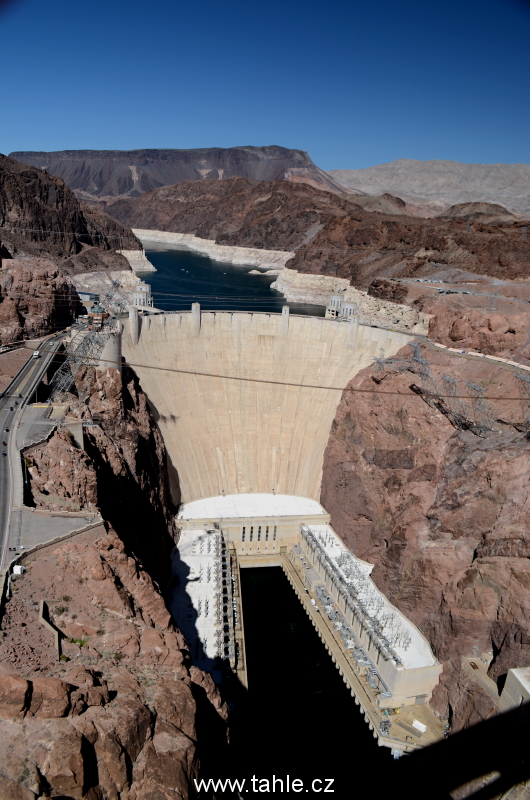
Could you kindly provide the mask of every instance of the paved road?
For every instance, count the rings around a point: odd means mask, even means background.
[[[12,493],[11,460],[10,453],[11,437],[16,435],[14,428],[16,414],[28,399],[54,357],[63,339],[65,334],[60,334],[44,342],[42,346],[42,356],[38,359],[30,358],[28,362],[24,365],[0,398],[0,439],[2,443],[0,459],[0,568],[2,567],[8,538],[11,515]]]
[[[442,294],[459,294],[470,295],[480,297],[486,297],[495,301],[502,300],[528,305],[530,301],[524,300],[506,295],[501,294],[499,285],[499,290],[495,291],[495,285],[492,286],[493,290],[489,292],[480,292],[457,288],[449,282],[445,286],[443,281],[434,281],[427,283],[421,280],[422,288],[431,289],[442,296]],[[420,280],[409,278],[395,279],[395,281],[403,284],[412,285],[417,284]],[[450,289],[447,288],[448,285],[452,285]]]

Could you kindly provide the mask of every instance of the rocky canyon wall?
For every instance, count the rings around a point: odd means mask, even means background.
[[[35,338],[66,327],[81,308],[75,288],[56,264],[48,258],[18,259],[4,259],[0,277],[0,342],[6,342],[29,338]]]
[[[94,540],[82,535],[27,559],[27,572],[13,583],[13,595],[5,611],[0,651],[0,796],[5,800],[32,800],[44,796],[101,800],[171,800],[196,796],[192,782],[215,752],[222,756],[227,743],[227,709],[210,677],[193,667],[184,639],[172,622],[156,583],[111,528]],[[46,597],[50,623],[61,632],[61,659],[53,645],[53,637],[38,620],[39,602]]]
[[[147,398],[132,370],[124,368],[122,377],[115,369],[94,372],[93,367],[80,370],[76,379],[77,391],[87,399],[82,402],[72,395],[70,399],[70,417],[90,423],[90,427],[84,427],[82,449],[64,428],[56,432],[49,441],[28,451],[25,457],[31,479],[31,496],[36,507],[51,510],[83,510],[96,507],[125,543],[144,563],[161,584],[168,580],[169,557],[174,541],[174,518],[175,506],[170,494],[168,456],[159,430],[150,411]],[[147,532],[156,531],[155,548]],[[178,503],[178,480],[176,498]]]
[[[83,205],[62,181],[46,173],[0,155],[0,255],[2,266],[0,281],[0,342],[42,335],[64,327],[72,321],[75,313],[80,311],[75,290],[68,280],[68,276],[93,271],[101,272],[130,270],[127,260],[116,249],[140,250],[142,246],[130,230],[97,209]]]
[[[287,261],[293,257],[294,253],[288,252],[254,248],[219,245],[212,240],[202,239],[191,234],[169,232],[165,231],[142,229],[135,229],[133,233],[144,243],[153,242],[167,244],[169,248],[173,246],[183,246],[217,261],[244,266],[253,266],[272,269],[282,269]]]
[[[366,209],[357,204],[355,195],[343,197],[307,185],[282,181],[254,181],[241,178],[232,178],[225,181],[187,181],[174,186],[166,186],[135,199],[117,200],[107,206],[106,211],[122,223],[134,228],[189,234],[221,245],[296,252],[287,267],[302,273],[346,280],[358,289],[367,290],[373,280],[380,277],[404,277],[429,275],[435,270],[452,267],[505,280],[529,276],[530,241],[526,236],[527,225],[491,208],[492,213],[475,219],[465,217],[426,219],[409,216],[383,205],[376,211]]]
[[[113,252],[117,249],[142,249],[132,232],[101,211],[81,203],[64,182],[43,170],[32,167],[0,154],[0,174],[2,185],[0,196],[0,215],[1,237],[7,243],[13,241],[13,247],[21,247],[23,242],[37,256],[41,250],[62,259],[67,259],[80,253],[85,248],[94,248],[102,252]]]
[[[499,711],[493,699],[461,670],[461,656],[487,656],[490,677],[501,682],[509,668],[528,665],[530,657],[530,565],[528,462],[530,447],[527,434],[528,402],[521,401],[514,369],[463,354],[453,356],[424,343],[421,351],[431,370],[434,384],[408,346],[398,353],[397,360],[361,371],[345,390],[334,421],[324,459],[321,501],[330,514],[333,526],[356,555],[375,564],[372,579],[425,634],[445,668],[433,700],[438,711],[448,717],[453,732]],[[483,405],[477,405],[469,383],[480,386],[486,398]],[[429,398],[435,391],[441,396],[435,401]]]
[[[82,446],[63,428],[46,443],[32,448],[25,453],[34,503],[39,509],[98,509],[105,523],[60,543],[49,545],[25,558],[26,574],[12,578],[12,595],[5,607],[0,644],[0,795],[7,800],[33,800],[44,795],[97,800],[166,800],[196,796],[192,782],[216,757],[223,758],[227,744],[227,708],[210,677],[193,666],[183,635],[174,627],[160,588],[167,586],[170,573],[169,555],[174,543],[173,506],[169,493],[167,454],[145,397],[133,373],[108,370],[80,374],[76,386],[86,401],[71,397],[70,414],[90,422]],[[60,659],[51,633],[38,620],[42,600],[50,623],[60,632]]]

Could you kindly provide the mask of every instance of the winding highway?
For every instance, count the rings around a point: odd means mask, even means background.
[[[17,415],[28,400],[55,356],[66,333],[52,336],[42,343],[41,358],[31,357],[21,369],[0,397],[0,440],[2,444],[0,459],[0,570],[4,564],[9,534],[13,496],[12,473],[13,465],[11,460],[12,446],[12,437],[16,436]]]

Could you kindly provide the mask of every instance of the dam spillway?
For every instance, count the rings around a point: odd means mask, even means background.
[[[125,321],[122,343],[124,358],[133,365],[155,411],[171,461],[178,474],[182,503],[219,495],[257,492],[286,494],[319,500],[324,452],[341,393],[351,379],[384,351],[385,358],[393,355],[412,339],[409,334],[381,328],[288,314],[229,312],[202,312],[196,305],[193,311],[135,317]]]

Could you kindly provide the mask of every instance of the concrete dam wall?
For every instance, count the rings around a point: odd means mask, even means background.
[[[134,312],[125,324],[122,343],[124,356],[133,366],[159,418],[159,423],[172,463],[178,472],[183,502],[220,495],[256,492],[289,494],[319,500],[324,450],[342,391],[353,376],[380,355],[381,347],[388,358],[411,340],[411,336],[400,332],[318,318],[279,314],[234,312],[201,312],[197,304],[193,311],[140,317]]]

